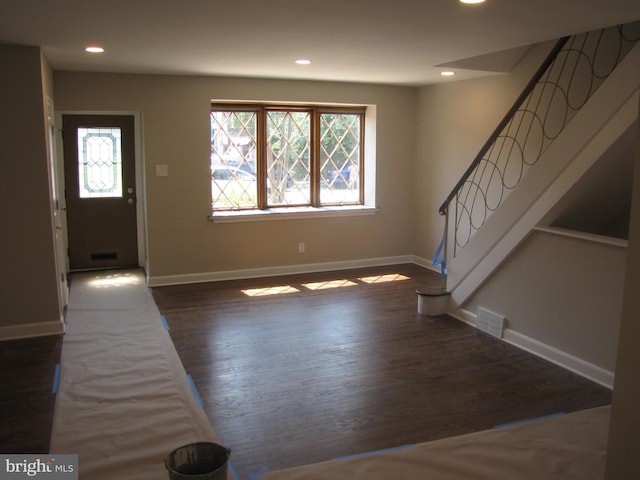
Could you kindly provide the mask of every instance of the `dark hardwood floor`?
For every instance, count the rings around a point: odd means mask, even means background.
[[[428,317],[417,314],[416,288],[437,284],[438,274],[411,264],[391,267],[158,288],[152,292],[170,327],[171,335],[187,372],[191,374],[204,402],[204,408],[221,441],[232,449],[232,461],[239,478],[258,478],[261,472],[472,432],[510,422],[609,404],[612,392],[446,316]],[[48,453],[55,398],[51,388],[62,345],[62,335],[33,339],[0,342],[0,453]]]
[[[418,315],[416,289],[439,283],[438,274],[411,264],[378,268],[282,277],[156,288],[152,292],[170,327],[170,333],[187,372],[191,375],[204,401],[205,410],[220,440],[232,449],[232,463],[240,478],[255,478],[261,472],[488,429],[498,425],[562,412],[566,413],[611,403],[611,391],[500,341],[448,316],[432,317]],[[378,282],[368,283],[365,277],[379,278]]]
[[[2,387],[0,391],[0,452],[8,454],[23,453],[27,454],[48,453],[55,401],[55,396],[52,391],[56,366],[59,362],[62,343],[62,335],[18,340],[0,342],[0,371]]]

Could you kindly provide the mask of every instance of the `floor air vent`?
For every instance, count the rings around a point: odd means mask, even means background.
[[[117,252],[106,252],[102,253],[92,253],[91,256],[91,260],[94,261],[113,260],[117,260]]]
[[[476,326],[478,329],[498,338],[502,338],[505,319],[505,317],[479,307],[476,320]]]

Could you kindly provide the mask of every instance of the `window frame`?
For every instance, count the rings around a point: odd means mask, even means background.
[[[357,212],[365,209],[365,136],[367,113],[367,106],[336,106],[323,104],[251,103],[212,101],[210,107],[210,113],[217,111],[230,112],[254,112],[256,116],[256,180],[258,185],[256,207],[242,208],[214,209],[212,205],[210,218],[227,218],[239,216],[250,216],[267,213],[289,214],[294,217],[311,212],[323,212],[330,215],[342,215],[345,211]],[[267,195],[268,174],[267,157],[267,122],[268,112],[307,112],[310,116],[310,155],[309,168],[310,174],[309,203],[294,205],[269,205]],[[321,115],[331,113],[359,115],[358,160],[358,199],[350,202],[321,203]]]

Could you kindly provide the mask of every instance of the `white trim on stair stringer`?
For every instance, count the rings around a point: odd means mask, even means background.
[[[158,276],[150,275],[147,279],[148,286],[152,287],[220,281],[288,275],[352,269],[409,263],[414,263],[414,257],[409,255],[384,257],[332,262],[281,266],[213,272]]]
[[[503,334],[502,340],[521,349],[577,374],[609,389],[613,389],[615,373],[602,368],[596,365],[530,337],[509,328],[505,328]],[[449,315],[476,328],[476,319],[477,315],[465,309],[458,309],[452,312],[448,312]]]

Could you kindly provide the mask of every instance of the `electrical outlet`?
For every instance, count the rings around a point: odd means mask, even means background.
[[[303,242],[299,242],[298,245],[298,253],[301,254],[305,253],[305,243]]]

